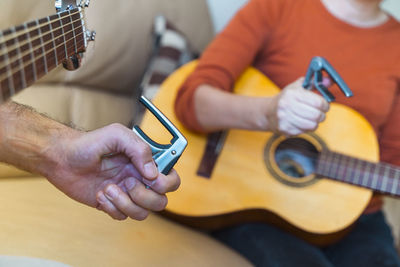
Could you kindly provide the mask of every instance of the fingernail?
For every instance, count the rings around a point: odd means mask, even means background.
[[[107,203],[108,200],[105,196],[103,192],[100,192],[98,195],[97,199],[100,204],[103,204]]]
[[[112,200],[118,197],[119,192],[118,191],[116,187],[116,185],[111,185],[106,188],[106,192],[105,192],[107,197],[111,200]]]
[[[155,180],[150,180],[143,178],[143,180],[142,180],[144,184],[150,187],[154,185],[156,183],[157,179]]]
[[[132,190],[135,186],[137,184],[137,180],[133,178],[129,178],[125,180],[125,185],[128,191]]]
[[[144,165],[145,176],[150,177],[156,177],[158,175],[158,171],[154,162],[149,162]]]

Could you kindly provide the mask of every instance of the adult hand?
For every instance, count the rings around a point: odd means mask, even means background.
[[[321,96],[303,88],[302,85],[305,78],[301,78],[287,86],[276,96],[271,101],[272,106],[267,114],[270,129],[273,131],[282,133],[289,136],[296,135],[309,131],[313,131],[318,127],[319,123],[325,120],[325,114],[329,109],[329,103]],[[328,87],[330,84],[330,80],[324,80],[324,84]]]
[[[58,188],[72,198],[80,202],[104,211],[115,219],[122,220],[128,217],[138,220],[144,220],[148,215],[150,210],[155,211],[161,211],[166,207],[167,201],[166,193],[176,190],[181,183],[178,174],[173,170],[166,176],[158,172],[148,145],[129,129],[119,124],[113,124],[88,133],[73,131],[63,136],[51,150],[58,163],[55,168],[49,169],[45,176]],[[146,188],[145,184],[151,187]]]

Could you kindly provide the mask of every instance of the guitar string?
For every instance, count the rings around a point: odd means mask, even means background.
[[[0,70],[4,68],[5,68],[12,71],[17,67],[21,67],[17,70],[17,72],[22,70],[26,67],[32,64],[32,59],[34,63],[37,59],[38,57],[29,51],[30,52],[26,53],[12,62],[11,63],[8,59],[9,64],[5,64],[1,66],[0,65]],[[24,62],[23,61],[24,65],[18,64],[17,66],[13,67],[10,70],[9,66],[11,66],[15,63],[16,63],[28,55],[32,55],[29,62]],[[55,47],[54,47],[50,50],[47,52],[51,52],[63,45],[64,45],[69,41],[84,33],[82,32],[76,35],[74,33],[74,37],[70,39],[65,41],[61,44]],[[54,42],[54,38],[53,40],[50,40],[43,44],[39,45],[34,48],[32,48],[32,52],[40,48],[44,51],[44,47],[49,44]],[[72,32],[76,33],[74,32],[79,29],[84,27],[80,26],[76,28],[61,35],[57,36],[57,38],[63,37],[65,40],[65,36],[66,36]],[[4,74],[0,75],[0,79],[3,79]],[[32,57],[33,54],[35,58]],[[45,53],[47,54],[46,50]]]
[[[61,22],[63,19],[70,18],[74,15],[83,12],[81,11],[77,11],[79,12],[71,13],[68,15],[55,20],[50,21],[40,24],[35,27],[29,28],[22,32],[18,31],[19,35],[13,37],[3,41],[4,44],[10,40],[15,39],[16,41],[20,37],[24,35],[28,34],[32,31],[57,22]],[[30,65],[40,58],[44,57],[50,52],[56,51],[56,54],[58,48],[64,45],[65,46],[69,41],[74,40],[76,36],[68,40],[54,48],[50,50],[45,52],[46,53],[34,59],[31,58],[30,62],[29,62],[15,72],[13,72],[11,76],[17,73],[29,65]],[[308,155],[313,156],[319,155],[319,153],[312,152],[307,149],[306,145],[302,144],[303,143],[297,142],[298,147],[304,148],[306,149],[301,152]],[[60,29],[82,20],[82,17],[76,20],[52,30],[54,32]],[[40,34],[35,40],[31,41],[31,43],[38,40],[52,31],[48,31]],[[49,43],[54,41],[50,40],[43,45],[36,46],[35,48],[32,48],[33,51],[39,48],[42,48]],[[65,38],[65,36],[75,30],[73,29],[68,32],[63,34],[64,35],[57,36],[57,38],[61,37]],[[386,165],[385,167],[391,170],[398,171],[390,165]],[[31,53],[29,52],[16,59],[18,60]],[[29,43],[29,40],[24,43],[19,45],[19,47]],[[339,165],[339,164],[334,162],[330,164]],[[13,47],[11,49],[17,48],[17,44]],[[1,66],[0,67],[1,68],[7,67],[7,65]],[[0,76],[0,80],[3,81],[3,77]],[[82,28],[81,24],[77,29]],[[54,56],[49,58],[52,59],[56,57]],[[13,61],[10,65],[16,62],[17,61]],[[82,33],[78,34],[77,36],[84,34]],[[15,56],[14,57],[9,60],[14,60]],[[10,48],[6,47],[7,51]],[[4,54],[0,56],[4,57]],[[0,35],[1,36],[5,35]]]
[[[2,90],[1,85],[1,83],[5,81],[6,80],[0,80],[0,90]],[[36,66],[42,67],[46,64],[39,64]],[[16,93],[14,90],[14,92],[9,95],[12,96]],[[82,40],[78,41],[79,44],[84,42],[82,41],[84,40]],[[1,97],[0,103],[4,101],[3,97],[2,99]],[[20,88],[17,92],[19,92],[19,91],[24,88]],[[55,58],[56,57],[52,56],[51,59]],[[73,46],[74,45],[67,47],[69,48]],[[17,87],[16,88],[19,88],[18,86],[18,83],[17,85],[16,83]],[[45,55],[41,56],[43,57],[47,56]],[[57,64],[55,67],[58,66]],[[58,56],[58,51],[57,54]],[[34,82],[33,80],[32,82]],[[15,87],[15,85],[13,86]]]
[[[317,157],[322,153],[310,151],[308,146],[303,142],[295,140],[292,143],[297,146],[296,147],[303,155],[312,157],[313,158],[318,158],[319,162],[323,164],[328,164],[333,165],[333,167],[337,169],[338,167],[343,166],[343,164],[332,160],[326,159],[322,157]],[[325,156],[326,154],[336,156],[337,155],[344,157],[345,157],[346,161],[347,162],[352,159],[374,165],[375,166],[379,166],[375,163],[355,158],[350,157],[346,155],[336,153],[336,152],[329,151],[329,154],[324,152]],[[400,171],[396,166],[386,163],[380,163],[380,166],[389,171],[393,171],[395,173]],[[366,170],[361,168],[357,165],[353,169],[358,171],[363,174],[367,173],[369,174],[373,172],[366,172]],[[396,179],[391,176],[387,177],[393,181]],[[400,183],[398,187],[399,189],[400,187]]]
[[[292,142],[296,145],[296,147],[300,150],[302,154],[316,158],[319,158],[319,160],[329,163],[331,161],[317,156],[321,154],[322,153],[310,151],[308,148],[308,146],[304,145],[304,142],[296,141],[296,140]],[[325,152],[324,154],[328,154],[335,156],[335,155],[339,155],[345,157],[346,157],[346,161],[353,159],[356,160],[366,162],[366,163],[376,165],[376,163],[371,162],[347,156],[347,155],[337,153],[333,151],[328,151],[330,152]],[[385,168],[389,168],[389,170],[397,171],[398,168],[396,166],[386,163],[383,162],[379,164]]]
[[[61,47],[61,46],[65,46],[68,42],[75,39],[79,36],[85,34],[82,32],[78,34],[62,43],[57,46],[52,48],[51,50],[45,51],[38,56],[32,57],[31,57],[29,61],[23,63],[25,64],[22,65],[20,64],[14,67],[9,68],[9,66],[18,61],[15,61],[11,63],[10,64],[0,68],[0,69],[5,68],[7,68],[12,71],[11,76],[6,73],[1,74],[0,76],[0,80],[3,81],[8,78],[21,71],[27,67],[35,63],[35,61],[41,58],[49,53],[56,51],[57,53],[57,49]],[[64,37],[70,33],[71,31],[59,36],[57,37]],[[46,45],[50,43],[53,42],[52,40],[47,42],[44,44]],[[81,26],[76,29],[82,28]],[[38,48],[37,46],[35,50]],[[40,47],[45,47],[43,46],[42,46]]]
[[[8,79],[13,78],[14,75],[18,73],[23,69],[24,69],[28,66],[33,64],[36,61],[41,58],[42,58],[46,57],[46,59],[54,59],[57,57],[53,54],[57,53],[56,55],[58,55],[58,54],[57,49],[62,46],[63,46],[70,41],[74,39],[78,36],[83,34],[83,32],[74,37],[69,39],[62,44],[61,44],[54,48],[50,50],[45,53],[43,53],[39,56],[35,57],[35,58],[30,60],[30,63],[26,64],[21,68],[21,67],[15,71],[15,69],[12,69],[13,73],[9,76],[10,75],[4,74],[0,75],[0,83],[1,83]],[[55,51],[50,57],[47,57],[47,53],[54,52]],[[75,46],[75,44],[72,45],[67,47],[68,48]],[[42,67],[44,64],[40,65],[37,66]],[[80,40],[79,43],[83,42],[83,40]]]
[[[399,179],[395,179],[395,178],[390,176],[386,176],[387,180],[390,181],[391,185],[389,189],[387,185],[385,189],[377,186],[373,187],[372,184],[370,186],[366,185],[362,186],[372,189],[376,191],[387,193],[387,194],[400,196],[400,185],[398,182],[396,186],[395,181],[399,181]],[[368,175],[369,177],[372,173],[373,172],[368,172],[364,169],[360,168],[356,168],[361,175],[363,176]],[[350,182],[347,180],[339,180],[341,181],[357,185],[361,185],[361,183],[357,183],[352,180],[355,183]],[[334,167],[337,167],[341,165],[337,163],[336,163],[328,163],[336,166]],[[379,181],[380,180],[385,179],[381,177],[383,176],[378,176]],[[396,169],[390,168],[392,170],[397,171]],[[393,193],[393,190],[395,190],[395,193]],[[326,176],[330,177],[329,175]]]
[[[72,21],[72,16],[77,14],[81,14],[84,12],[81,11],[73,13],[70,13],[70,15],[65,16],[58,19],[43,23],[34,27],[28,29],[23,32],[23,34],[20,34],[16,36],[12,36],[8,40],[4,40],[0,44],[1,48],[5,51],[8,56],[10,52],[16,50],[21,47],[25,45],[33,42],[43,38],[45,35],[52,34],[56,31],[70,25],[82,20],[82,18],[80,18],[74,21]],[[41,31],[44,26],[52,24],[57,22],[60,22],[60,26],[56,28],[53,28],[50,26],[48,31],[44,32],[44,33]],[[37,30],[41,33],[40,34],[36,36],[34,36],[38,38],[31,40],[29,35],[33,30]],[[21,45],[18,40],[18,39],[25,35],[28,37]],[[15,40],[13,41],[15,42],[12,47],[7,47],[6,43],[11,40]],[[63,19],[68,19],[68,17],[70,21],[68,24],[64,25],[61,23]],[[3,40],[5,36],[0,34],[0,38],[3,37]],[[6,57],[5,56],[5,54],[0,54],[0,56]],[[18,31],[19,34],[22,31]],[[5,66],[1,66],[2,69]],[[16,57],[14,56],[12,59]],[[37,48],[36,46],[35,49]]]
[[[65,25],[52,30],[47,32],[46,33],[39,36],[35,39],[31,41],[28,41],[23,44],[21,44],[17,47],[15,48],[19,48],[27,44],[35,42],[33,41],[37,41],[40,39],[44,36],[52,33],[67,26],[74,24],[74,23],[79,21],[82,19],[78,19],[76,20],[71,22]],[[57,36],[57,37],[47,41],[46,43],[42,43],[36,46],[31,48],[30,50],[34,51],[45,46],[46,45],[54,41],[56,38],[63,37],[67,34],[68,34],[78,29],[82,28],[83,25],[81,25],[76,28],[74,28],[66,33],[62,35]],[[4,64],[0,65],[0,69],[7,67],[9,65],[11,65],[22,58],[33,53],[30,51],[25,51],[28,52],[22,55],[17,53],[16,55],[11,58],[8,59],[8,61],[13,61],[9,63],[11,64]],[[9,53],[14,50],[9,51],[7,47],[2,47],[2,50],[8,50],[4,52],[6,53],[5,54],[0,54],[0,58],[1,57],[5,58],[6,56],[5,55],[7,54],[7,59],[9,54]],[[1,45],[5,43],[0,44]]]
[[[393,190],[394,182],[394,181],[399,180],[399,178],[395,179],[394,177],[390,176],[386,176],[387,179],[392,182],[392,187],[389,189],[384,190],[376,187],[374,188],[371,186],[369,187],[375,190],[392,194],[391,191]],[[385,169],[389,171],[393,171],[394,173],[399,172],[398,168],[397,167],[390,164],[384,163],[380,163]],[[357,166],[353,168],[356,170],[363,175],[361,176],[374,174],[375,171],[366,171],[365,168],[361,168]],[[327,160],[322,160],[324,164],[329,164],[334,166],[332,167],[338,169],[338,167],[342,166],[342,164],[338,162],[332,161],[325,159]],[[399,183],[396,187],[396,192],[399,192],[400,187]],[[372,164],[375,164],[364,160],[360,160],[360,161]],[[378,179],[383,179],[381,174],[380,176],[379,174]],[[359,183],[354,183],[357,184],[361,184]]]
[[[56,22],[60,22],[64,19],[72,16],[78,14],[83,14],[83,10],[78,10],[77,12],[71,13],[63,17],[59,17],[58,19],[50,20],[40,24],[36,24],[35,26],[29,28],[25,28],[15,33],[20,33],[20,34],[16,36],[9,36],[12,38],[6,39],[4,39],[4,42],[7,42],[13,39],[15,39],[27,34],[34,30],[38,30],[45,26],[52,24]],[[5,35],[4,36],[4,31],[0,31],[0,37],[10,37],[8,36],[12,33]],[[33,22],[32,20],[31,22],[28,22],[25,24]],[[60,14],[62,13],[57,13]],[[51,16],[47,17],[48,18]],[[16,28],[15,26],[14,29]]]
[[[399,168],[393,165],[386,163],[379,163],[384,169],[388,169],[389,171],[400,172]],[[323,162],[326,163],[338,166],[342,165],[342,164],[330,161],[331,160],[326,159],[322,159]],[[355,159],[365,163],[370,164],[377,166],[377,163],[375,163],[363,160],[357,159]],[[360,171],[364,172],[366,171],[362,168],[358,167],[354,167],[354,169],[360,170]],[[367,173],[373,173],[374,171],[371,172],[371,171]],[[394,181],[394,178],[390,178],[393,179]]]
[[[34,63],[36,60],[46,57],[47,61],[51,60],[52,59],[57,59],[57,57],[59,54],[57,50],[57,49],[74,39],[76,37],[72,38],[71,38],[66,41],[65,44],[61,44],[48,51],[45,53],[43,53],[35,58],[33,62],[32,59],[30,64],[26,64],[23,68],[24,68]],[[10,78],[12,78],[12,76],[16,74],[22,70],[22,68],[21,68],[13,72],[11,76],[4,75],[0,76],[0,81],[2,82]],[[40,63],[39,61],[37,66],[42,67],[45,65]],[[65,48],[67,48],[68,49],[75,46],[75,44],[73,44]],[[77,43],[81,44],[83,41],[84,40],[79,40]],[[76,36],[82,35],[84,33],[81,33]],[[50,53],[52,54],[50,56],[46,56]],[[5,76],[5,80],[4,78]]]
[[[357,161],[364,162],[368,164],[373,164],[371,165],[377,166],[379,165],[386,169],[390,169],[388,170],[391,171],[400,172],[399,168],[397,166],[387,163],[384,162],[376,163],[365,160],[360,159],[347,156],[348,155],[339,154],[335,152],[330,151],[331,155],[339,155],[343,157],[346,157],[347,161],[346,159],[347,162],[349,158],[350,159],[357,160]],[[319,159],[322,161],[329,163],[330,161],[331,160],[325,159],[324,159],[320,157]],[[359,167],[355,167],[355,169],[360,169]],[[339,164],[337,163],[331,163],[334,164]]]
[[[374,190],[379,192],[388,194],[396,196],[400,196],[400,178],[395,179],[393,176],[381,175],[377,177],[373,175],[377,172],[375,171],[368,171],[361,167],[360,168],[358,164],[351,169],[365,177],[365,175],[371,176],[372,173],[372,177],[376,183],[376,186],[368,185],[363,186]],[[398,174],[400,171],[396,166],[386,163],[380,163],[380,166],[371,162],[355,158],[329,151],[329,155],[345,157],[346,161],[352,159],[376,166],[379,168],[383,167],[385,171],[389,172],[393,171],[394,175]],[[355,185],[361,185],[358,181],[358,184],[353,178],[355,177],[348,177],[348,171],[346,167],[346,170],[341,177],[333,176],[333,177],[327,173],[319,173],[325,176],[332,178],[339,178],[339,181]],[[306,156],[310,156],[314,158],[319,154],[309,150],[309,146],[307,146],[302,142],[294,140],[296,141],[292,142],[298,147],[296,148],[305,149],[300,152]],[[330,158],[318,157],[318,162],[324,164],[328,164],[331,166],[330,171],[333,167],[337,172],[343,164],[334,160],[328,160]],[[390,182],[382,189],[382,184],[378,187],[378,181],[382,181],[386,177]]]
[[[7,47],[2,47],[2,50],[6,49],[6,54],[9,55],[9,53],[27,44],[31,44],[35,41],[37,41],[46,35],[51,34],[60,29],[64,29],[64,27],[69,26],[79,21],[81,21],[81,19],[78,19],[76,20],[64,25],[46,32],[44,34],[36,36],[34,37],[39,37],[33,40],[30,40],[29,36],[28,39],[28,40],[21,44],[15,45],[13,48],[13,50],[11,50]],[[29,50],[28,52],[21,56],[18,53],[10,59],[14,59],[16,57],[20,56],[16,61],[22,57],[23,57],[31,53]],[[41,44],[33,48],[31,49],[34,50],[44,45],[42,44]],[[54,37],[53,40],[49,40],[46,44],[47,44],[55,39]],[[4,58],[5,54],[0,54],[0,58],[2,55]],[[0,66],[0,68],[3,68],[5,66]],[[69,33],[75,29],[72,29],[72,30],[67,33]],[[56,37],[62,37],[62,35],[58,36]],[[78,28],[82,26],[80,24],[80,26]],[[0,44],[1,45],[5,43]]]

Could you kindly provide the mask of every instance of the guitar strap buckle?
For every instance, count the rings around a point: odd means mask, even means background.
[[[337,84],[346,97],[350,97],[353,96],[353,93],[344,81],[332,66],[327,60],[321,57],[313,57],[308,68],[303,85],[304,88],[310,90],[311,90],[314,86],[329,103],[335,100],[335,98],[332,93],[328,89],[328,88],[323,85],[323,76],[322,71],[325,71],[329,76],[333,82]]]
[[[143,132],[140,127],[135,125],[132,130],[144,141],[149,145],[152,151],[153,158],[157,166],[159,171],[165,175],[167,175],[173,167],[180,157],[187,145],[187,140],[182,134],[162,112],[153,104],[149,100],[142,95],[139,100],[160,122],[169,132],[173,137],[168,145],[158,143],[154,141]]]

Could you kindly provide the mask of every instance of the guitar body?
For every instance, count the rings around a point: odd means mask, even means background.
[[[182,132],[188,140],[188,147],[175,167],[183,181],[179,191],[169,195],[169,203],[165,214],[173,219],[189,225],[206,229],[216,229],[234,224],[248,222],[267,222],[279,225],[285,229],[313,243],[321,245],[333,242],[344,234],[363,212],[370,200],[373,191],[309,174],[299,178],[292,177],[279,169],[274,159],[277,148],[284,138],[267,132],[258,132],[239,130],[229,130],[210,177],[205,177],[198,174],[200,162],[204,155],[208,140],[208,136],[189,131],[178,121],[174,112],[174,100],[178,89],[185,79],[195,68],[197,62],[192,62],[177,71],[165,81],[153,102]],[[303,139],[315,146],[316,150],[326,149],[374,162],[378,160],[378,144],[373,129],[362,116],[350,108],[334,103],[327,114],[327,118],[313,134],[302,134],[299,138]],[[250,67],[238,80],[234,89],[235,94],[258,96],[273,96],[280,90],[262,74]],[[145,114],[141,127],[153,140],[169,142],[170,137],[150,114]]]

